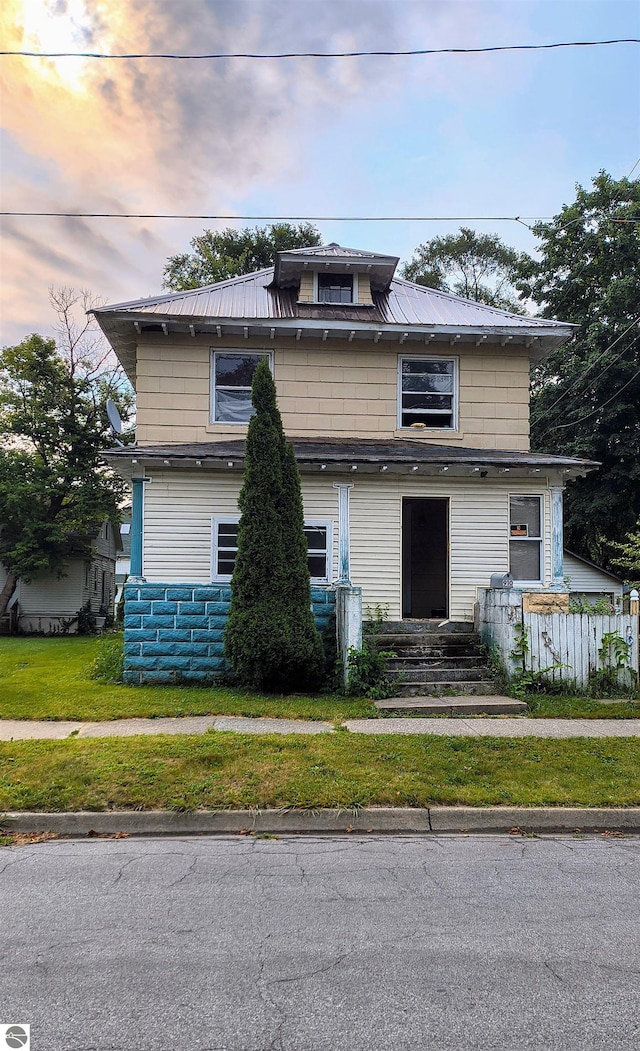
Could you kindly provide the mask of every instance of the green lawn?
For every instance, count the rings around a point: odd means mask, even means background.
[[[376,717],[380,713],[368,699],[348,698],[333,695],[305,696],[265,696],[227,687],[141,687],[110,683],[89,678],[91,667],[101,644],[98,638],[61,637],[0,638],[0,718],[98,721],[122,718],[228,714],[260,717],[266,716],[337,721],[342,719]],[[526,697],[532,717],[593,718],[640,718],[640,703],[631,701],[621,704],[602,703],[584,698],[538,695]]]
[[[336,696],[298,697],[263,696],[232,688],[172,687],[141,687],[110,683],[91,679],[89,674],[99,646],[99,639],[82,637],[51,638],[33,637],[0,638],[0,719],[104,720],[122,718],[228,714],[233,715],[282,717],[336,721],[342,718],[370,717],[377,711],[369,701]]]
[[[520,805],[631,806],[640,804],[640,742],[634,739],[568,740],[459,739],[429,736],[408,738],[351,734],[345,731],[329,735],[245,735],[212,731],[202,736],[186,735],[117,739],[12,742],[0,744],[0,811],[58,811],[118,809],[164,809],[185,810],[230,808],[403,806],[450,805]]]

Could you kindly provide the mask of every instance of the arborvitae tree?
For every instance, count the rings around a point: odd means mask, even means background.
[[[240,682],[255,689],[284,692],[316,686],[321,678],[323,657],[322,644],[313,619],[298,472],[292,449],[286,443],[276,400],[275,386],[266,358],[256,369],[252,389],[252,403],[256,411],[249,424],[246,444],[244,481],[239,499],[241,516],[238,534],[238,551],[233,575],[231,608],[225,634],[225,652]]]

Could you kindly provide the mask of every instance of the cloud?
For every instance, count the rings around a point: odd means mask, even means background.
[[[248,194],[313,178],[309,168],[310,146],[338,123],[375,123],[379,105],[413,90],[428,95],[465,90],[459,65],[429,64],[417,59],[381,59],[254,61],[235,59],[206,62],[9,58],[4,60],[3,121],[11,158],[21,159],[4,177],[4,207],[29,210],[235,213]],[[293,0],[192,0],[183,4],[152,0],[5,0],[6,47],[54,50],[97,50],[105,52],[266,52],[389,49],[471,43],[503,4],[478,4],[415,0],[324,0],[320,4]],[[141,221],[72,220],[17,220],[9,227],[4,266],[11,273],[3,315],[9,318],[9,340],[30,315],[36,328],[48,314],[45,291],[49,284],[95,283],[95,292],[124,300],[159,289],[165,257],[187,246],[186,233],[194,224],[149,225]]]

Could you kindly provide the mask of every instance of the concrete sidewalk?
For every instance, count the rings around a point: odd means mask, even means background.
[[[126,737],[138,735],[179,734],[203,734],[210,730],[260,734],[314,734],[335,732],[330,722],[266,718],[252,718],[228,716],[144,719],[136,718],[97,722],[0,720],[0,741],[45,739],[60,740],[69,738]],[[640,737],[640,719],[533,719],[521,717],[477,718],[409,718],[344,720],[341,725],[352,733],[397,735],[418,734],[464,737],[523,737],[568,738]]]

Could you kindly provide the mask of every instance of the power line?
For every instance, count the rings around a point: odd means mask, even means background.
[[[587,375],[615,346],[636,325],[640,322],[640,315],[631,322],[631,323],[610,345],[606,347],[580,375],[576,379],[573,384],[570,384],[551,405],[546,408],[544,412],[538,415],[533,414],[530,422],[532,426],[540,422],[544,417],[549,415],[554,408],[567,396],[580,385]],[[617,354],[611,360],[599,374],[599,378],[614,364],[618,361],[621,356],[637,342],[637,337],[628,347],[624,346],[622,350]]]
[[[531,226],[520,216],[358,216],[228,215],[161,213],[106,213],[51,211],[22,211],[2,210],[0,216],[13,217],[40,217],[93,218],[187,220],[217,221],[328,222],[517,222],[531,230]],[[554,219],[550,216],[538,217],[528,217],[529,221],[536,222]],[[582,221],[581,217],[571,220],[567,225]],[[621,221],[640,221],[640,218],[629,220],[611,220],[616,222]]]
[[[568,423],[557,425],[551,429],[555,431],[572,427],[581,422],[589,418],[599,412],[614,400],[640,376],[640,368],[632,375],[630,379],[609,398],[599,406],[587,413]]]
[[[119,60],[144,59],[181,60],[189,61],[235,59],[280,60],[306,58],[406,57],[445,54],[477,54],[514,51],[530,51],[640,43],[640,38],[620,38],[603,40],[556,42],[543,44],[529,44],[507,45],[473,48],[460,48],[416,49],[400,51],[384,50],[337,52],[242,53],[177,54],[173,53],[126,53],[114,54],[94,52],[42,52],[18,50],[10,50],[0,51],[0,56],[13,56],[39,58],[61,58],[68,57],[98,59],[115,59]]]

